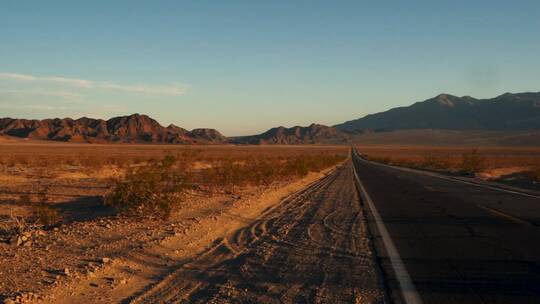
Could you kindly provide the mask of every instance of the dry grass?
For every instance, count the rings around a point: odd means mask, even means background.
[[[285,157],[251,157],[238,161],[227,160],[220,162],[209,168],[202,170],[196,178],[197,183],[214,187],[226,187],[231,188],[248,185],[267,185],[277,180],[281,180],[302,177],[306,175],[310,172],[317,172],[334,165],[344,160],[347,155],[343,154],[300,155],[296,155]]]
[[[113,190],[106,198],[106,203],[129,213],[137,215],[156,215],[163,218],[169,217],[171,213],[182,201],[184,192],[187,187],[187,172],[183,167],[179,170],[176,166],[179,162],[179,158],[169,155],[164,157],[161,161],[150,162],[144,166],[129,170],[124,179],[118,180]]]
[[[532,178],[538,183],[540,183],[540,167],[536,167],[538,168],[533,168],[531,171]]]
[[[277,181],[293,180],[304,176],[309,172],[322,170],[343,160],[348,155],[348,146],[179,146],[165,145],[120,145],[37,143],[20,143],[16,144],[0,144],[0,178],[0,186],[7,190],[3,198],[6,202],[13,199],[8,192],[23,192],[32,193],[33,206],[29,205],[35,218],[45,225],[51,225],[59,220],[53,209],[46,207],[57,202],[69,200],[69,195],[106,195],[108,185],[115,189],[109,199],[109,203],[123,210],[136,211],[140,213],[167,216],[182,200],[183,192],[211,194],[216,192],[227,193],[239,191],[249,186],[265,186]],[[42,189],[41,185],[52,185],[52,194],[47,196],[48,191]],[[173,160],[170,165],[164,166],[163,160],[167,157]],[[104,190],[99,190],[102,184],[106,186]],[[52,197],[54,201],[47,202],[48,197]]]
[[[254,155],[216,160],[212,161],[212,166],[195,169],[201,166],[195,165],[201,161],[199,155],[190,151],[175,155],[167,155],[160,161],[152,161],[134,169],[129,169],[125,177],[118,180],[113,190],[107,197],[107,203],[134,215],[156,215],[165,219],[182,204],[185,191],[204,188],[214,190],[223,190],[227,192],[233,192],[237,189],[247,186],[266,186],[276,181],[284,181],[304,177],[310,172],[318,172],[337,164],[346,158],[346,153],[332,154],[279,156],[254,157]]]
[[[253,157],[261,158],[274,157],[289,157],[303,155],[312,155],[346,153],[348,148],[344,146],[234,146],[230,145],[216,146],[184,146],[162,145],[142,145],[110,144],[106,145],[96,144],[31,143],[0,143],[0,170],[5,170],[16,168],[28,168],[50,174],[55,171],[64,171],[68,169],[81,169],[86,171],[97,170],[110,166],[124,168],[162,159],[165,155],[187,155],[189,159],[205,163],[228,161],[241,161]]]
[[[8,212],[0,216],[0,237],[3,236],[3,237],[15,234],[20,234],[56,225],[62,221],[62,217],[59,212],[48,204],[48,190],[45,186],[36,196],[36,200],[34,200],[27,194],[20,195],[16,206],[26,208],[28,214],[24,215],[15,212],[11,206],[7,206]]]
[[[534,169],[535,168],[540,168],[540,148],[534,147],[480,147],[476,148],[464,147],[444,147],[422,146],[373,146],[359,146],[358,148],[361,153],[366,155],[370,158],[377,161],[412,167],[425,168],[437,170],[464,171],[476,173],[500,168],[519,167]]]

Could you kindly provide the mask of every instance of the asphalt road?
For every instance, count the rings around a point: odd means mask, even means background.
[[[368,162],[354,156],[354,161],[358,176],[376,208],[420,298],[423,303],[540,303],[540,199],[475,186],[401,170]],[[403,302],[398,279],[384,246],[372,212],[368,217],[369,229],[373,236],[376,250],[390,296],[396,304]]]

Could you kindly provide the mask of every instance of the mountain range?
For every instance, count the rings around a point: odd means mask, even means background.
[[[473,144],[483,137],[490,138],[487,142],[498,142],[505,136],[504,141],[519,145],[522,141],[535,142],[540,126],[540,92],[534,93],[507,93],[491,99],[478,99],[468,96],[460,97],[444,94],[404,107],[395,108],[332,126],[313,124],[306,127],[298,126],[287,128],[280,126],[256,135],[227,138],[215,129],[199,128],[190,131],[172,124],[165,127],[146,115],[137,114],[115,117],[108,120],[88,118],[70,119],[72,118],[35,120],[7,118],[0,118],[0,135],[19,138],[73,142],[103,143],[108,142],[131,143],[204,144],[337,144],[359,142],[384,142],[391,137],[393,141],[409,137],[408,143],[413,143],[417,140],[427,143],[436,135],[438,141],[444,143],[447,137],[458,143],[464,138],[473,138]]]
[[[318,124],[312,124],[306,127],[296,126],[290,128],[286,128],[282,126],[271,129],[261,134],[251,136],[237,137],[232,139],[232,142],[243,144],[324,144],[336,144],[350,142],[350,133],[343,131],[336,128]]]
[[[383,130],[428,129],[463,130],[540,130],[540,92],[535,93],[507,93],[491,99],[477,99],[469,96],[459,97],[447,94],[441,94],[433,98],[418,102],[406,107],[394,108],[384,112],[368,115],[362,118],[335,125],[338,129],[351,131],[364,129]]]
[[[172,124],[167,127],[163,127],[155,120],[145,115],[133,114],[134,115],[116,117],[106,120],[83,117],[75,120],[70,118],[56,119],[33,120],[4,118],[0,118],[0,135],[6,135],[14,137],[43,140],[50,140],[68,142],[83,142],[96,143],[111,142],[134,143],[159,143],[182,144],[215,144],[224,143],[228,140],[215,129],[195,129],[190,131]]]

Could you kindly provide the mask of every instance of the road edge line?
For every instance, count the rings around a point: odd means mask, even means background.
[[[353,163],[353,170],[356,182],[359,187],[361,195],[367,204],[375,220],[376,226],[380,233],[394,272],[399,283],[400,289],[405,303],[410,304],[422,304],[423,302],[413,283],[411,278],[405,267],[405,266],[380,216],[377,209],[371,199],[360,179],[356,171],[356,167],[352,158],[351,160]]]
[[[384,164],[362,158],[360,157],[362,161],[368,162],[375,165],[396,169],[411,173],[415,173],[421,175],[433,177],[441,179],[465,184],[491,190],[513,194],[527,197],[536,198],[540,198],[540,196],[524,192],[508,189],[503,188],[495,186],[487,185],[471,181],[462,180],[460,179],[442,175],[438,173],[421,170],[393,165]]]

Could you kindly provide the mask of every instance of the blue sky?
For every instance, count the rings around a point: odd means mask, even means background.
[[[138,112],[150,115],[165,125],[173,123],[186,128],[213,127],[228,135],[241,135],[257,133],[278,125],[291,126],[316,122],[330,125],[432,97],[442,92],[483,98],[495,96],[505,92],[540,91],[540,1],[318,1],[17,1],[0,2],[0,116],[32,118],[85,116],[105,118]]]

